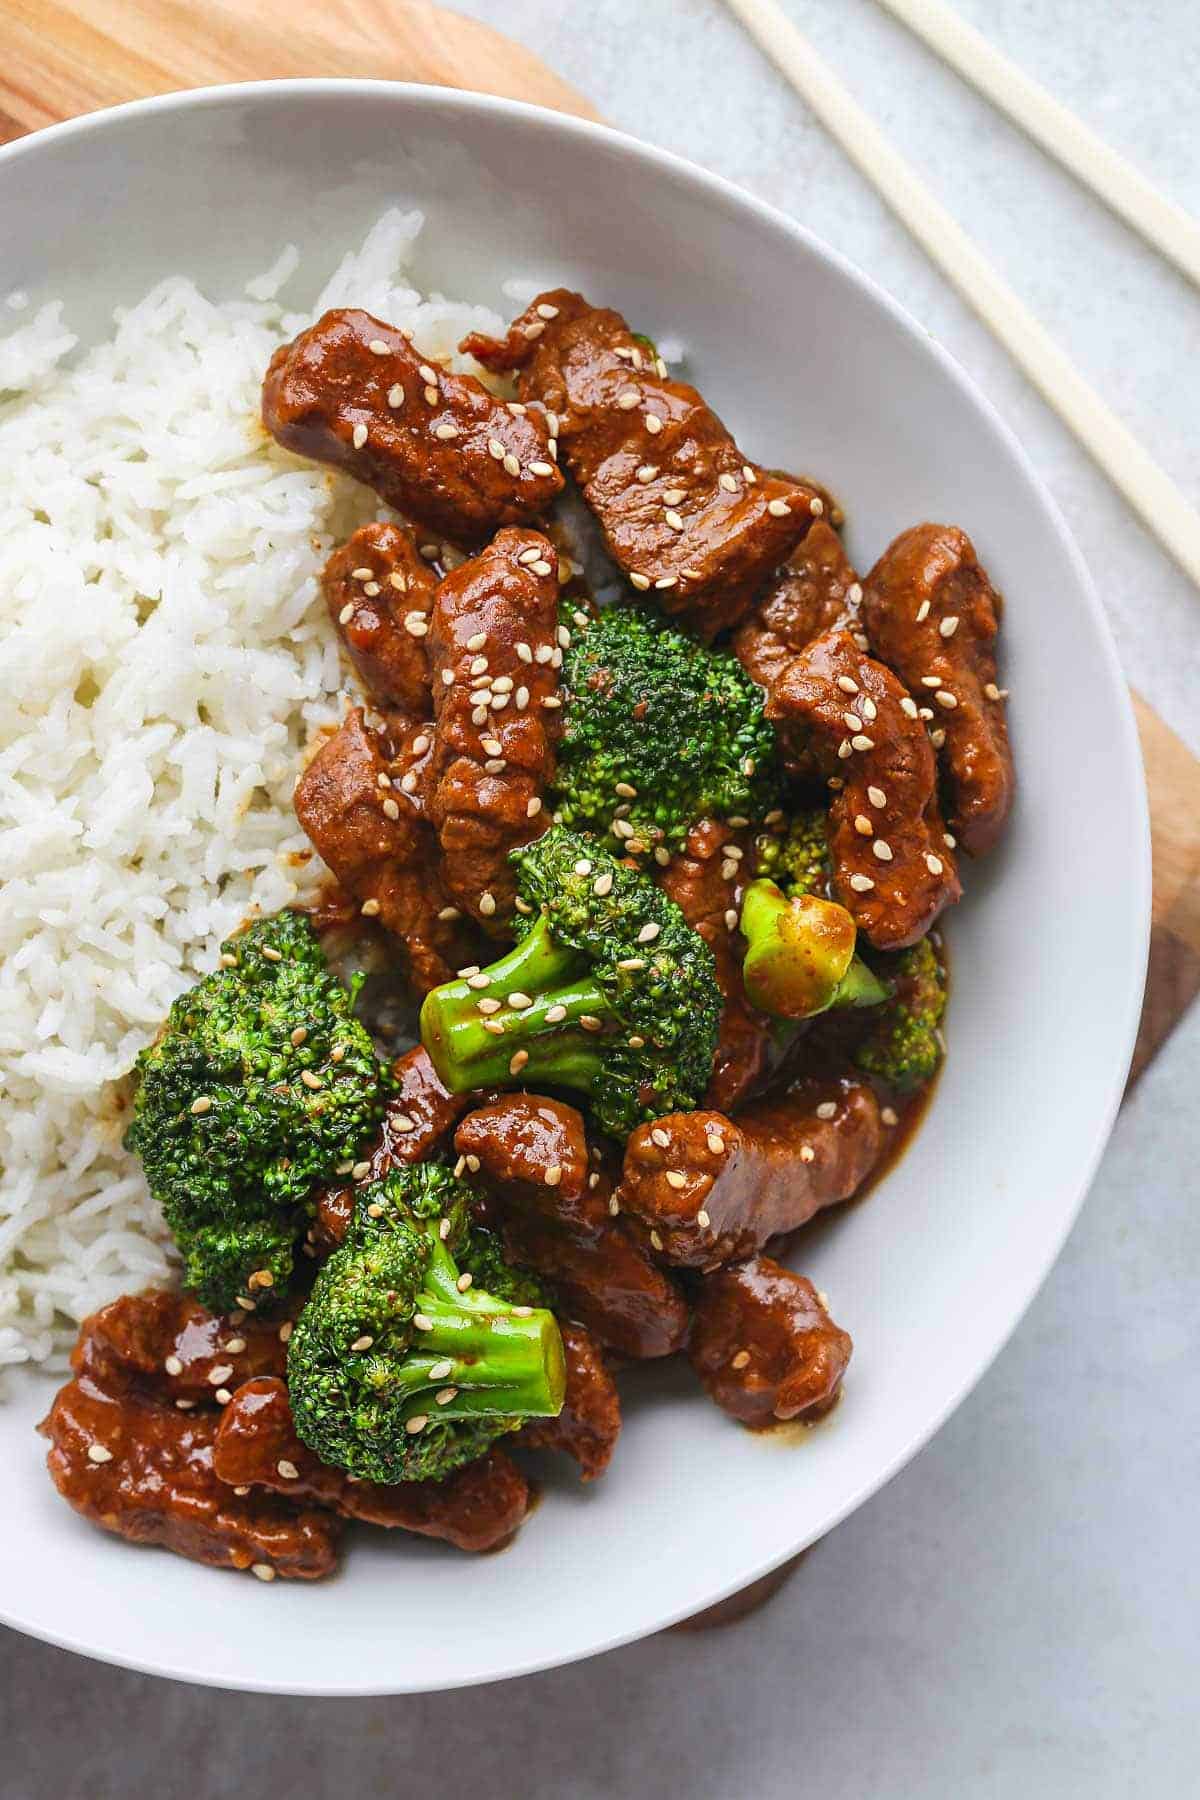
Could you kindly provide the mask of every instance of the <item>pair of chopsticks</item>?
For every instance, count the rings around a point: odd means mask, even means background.
[[[962,296],[986,324],[1179,566],[1200,586],[1200,514],[1082,375],[838,78],[774,0],[726,0],[730,8]],[[1200,226],[1184,211],[1165,198],[1086,126],[939,0],[879,0],[1194,281],[1200,286]]]

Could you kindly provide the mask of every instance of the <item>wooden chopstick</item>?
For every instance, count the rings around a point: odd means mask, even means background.
[[[730,8],[971,307],[978,314],[1180,567],[1200,586],[1200,514],[1083,377],[1042,326],[835,75],[774,0],[726,0]]]
[[[1073,174],[1194,283],[1200,287],[1200,223],[1182,207],[1157,191],[1150,182],[1067,108],[942,0],[877,0]]]

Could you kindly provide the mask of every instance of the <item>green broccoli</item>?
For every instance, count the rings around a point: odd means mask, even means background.
[[[750,884],[743,897],[740,928],[748,946],[742,968],[747,997],[759,1010],[780,1018],[803,1020],[833,1008],[879,1006],[891,992],[855,953],[856,928],[850,914],[838,904],[804,892],[788,900],[774,881],[759,879]]]
[[[473,1278],[469,1216],[471,1189],[443,1165],[423,1163],[402,1166],[360,1190],[348,1237],[323,1266],[288,1343],[287,1383],[298,1436],[323,1460],[361,1479],[385,1483],[441,1478],[484,1453],[493,1441],[532,1417],[555,1416],[561,1409],[565,1387],[564,1351],[557,1322],[546,1309],[496,1296]],[[488,1264],[493,1252],[485,1243],[475,1254]]]
[[[927,936],[903,951],[874,959],[894,987],[893,998],[881,1009],[868,1034],[853,1053],[853,1061],[866,1072],[885,1081],[901,1091],[909,1091],[931,1080],[943,1055],[940,1026],[947,1000],[946,975]]]
[[[730,654],[709,649],[647,610],[622,605],[606,608],[592,624],[575,629],[564,656],[563,677],[566,699],[553,794],[555,817],[568,826],[593,831],[623,855],[660,852],[659,861],[683,845],[690,827],[702,818],[759,820],[776,804],[778,780],[773,726],[763,717],[764,695]]]
[[[147,1181],[183,1253],[185,1282],[213,1311],[225,1310],[267,1289],[280,1296],[291,1280],[294,1248],[313,1188],[355,1157],[381,1119],[390,1079],[352,1010],[353,996],[330,971],[309,917],[291,910],[256,922],[222,946],[221,967],[175,1001],[160,1037],[138,1058],[133,1117],[124,1142],[141,1157]]]
[[[421,1010],[421,1037],[441,1080],[452,1091],[544,1084],[588,1096],[598,1123],[615,1136],[626,1137],[639,1122],[696,1105],[709,1081],[722,1004],[711,950],[649,877],[618,862],[595,842],[558,826],[510,855],[517,872],[518,945],[486,969],[467,974],[430,992]]]
[[[528,1305],[553,1310],[554,1300],[548,1287],[534,1272],[510,1260],[500,1237],[494,1231],[476,1224],[456,1249],[456,1260],[461,1270],[471,1274],[473,1285],[486,1291],[497,1299],[513,1305]]]
[[[829,856],[826,812],[820,808],[810,808],[795,814],[790,820],[785,831],[761,834],[756,840],[757,874],[775,881],[789,899],[803,894],[814,894],[823,899],[830,898],[831,861]]]

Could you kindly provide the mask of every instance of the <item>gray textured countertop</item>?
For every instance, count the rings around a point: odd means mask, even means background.
[[[0,1797],[5,1800],[356,1795],[516,1793],[540,1797],[697,1795],[759,1800],[826,1789],[845,1800],[1029,1795],[1102,1800],[1144,1792],[1171,1799],[1196,1792],[1198,1621],[1195,1533],[1200,1476],[1195,1427],[1200,1222],[1193,1195],[1200,1152],[1200,1011],[1173,1038],[1125,1108],[1082,1219],[1038,1301],[991,1373],[917,1462],[816,1549],[784,1591],[751,1621],[715,1633],[655,1639],[583,1665],[467,1694],[398,1701],[309,1702],[214,1694],[113,1671],[0,1632]],[[462,8],[526,40],[589,95],[613,122],[713,167],[797,216],[876,276],[958,356],[1020,433],[1067,515],[1099,584],[1130,677],[1198,750],[1199,599],[715,0],[605,0],[553,10],[544,0],[470,0]],[[1193,497],[1200,493],[1200,297],[866,0],[790,0],[790,9],[1093,381]],[[956,0],[957,5],[1181,202],[1200,212],[1200,14],[1190,0],[1145,0],[1136,8],[1073,0]]]

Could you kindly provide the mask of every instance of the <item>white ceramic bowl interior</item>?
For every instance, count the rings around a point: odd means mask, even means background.
[[[1140,764],[1127,695],[1090,581],[1057,513],[1014,439],[947,356],[882,293],[794,223],[698,170],[621,136],[511,103],[390,84],[319,82],[253,86],[166,97],[60,127],[0,152],[2,285],[66,298],[72,326],[103,336],[111,309],[170,271],[187,270],[215,297],[233,295],[291,239],[305,258],[288,298],[304,302],[388,203],[417,203],[430,215],[416,268],[419,282],[511,311],[499,284],[512,274],[574,287],[619,307],[646,332],[682,337],[693,376],[756,458],[818,474],[846,503],[850,552],[864,570],[897,530],[926,517],[963,524],[1008,600],[1002,653],[1022,785],[1005,847],[967,878],[968,896],[949,924],[954,972],[949,1061],[924,1131],[880,1189],[814,1229],[796,1260],[825,1290],[857,1345],[843,1404],[820,1430],[762,1438],[740,1431],[702,1398],[684,1366],[641,1368],[627,1382],[627,1423],[611,1473],[591,1490],[553,1469],[543,1503],[508,1552],[477,1562],[408,1538],[362,1537],[332,1584],[264,1586],[119,1543],[81,1523],[52,1492],[32,1428],[47,1391],[34,1382],[0,1416],[6,1528],[0,1535],[0,1615],[23,1630],[103,1658],[179,1677],[237,1687],[328,1693],[429,1690],[502,1677],[583,1656],[656,1629],[733,1591],[819,1537],[882,1484],[931,1434],[977,1380],[1022,1313],[1062,1243],[1100,1155],[1121,1093],[1139,1008],[1148,921],[1148,838]]]

